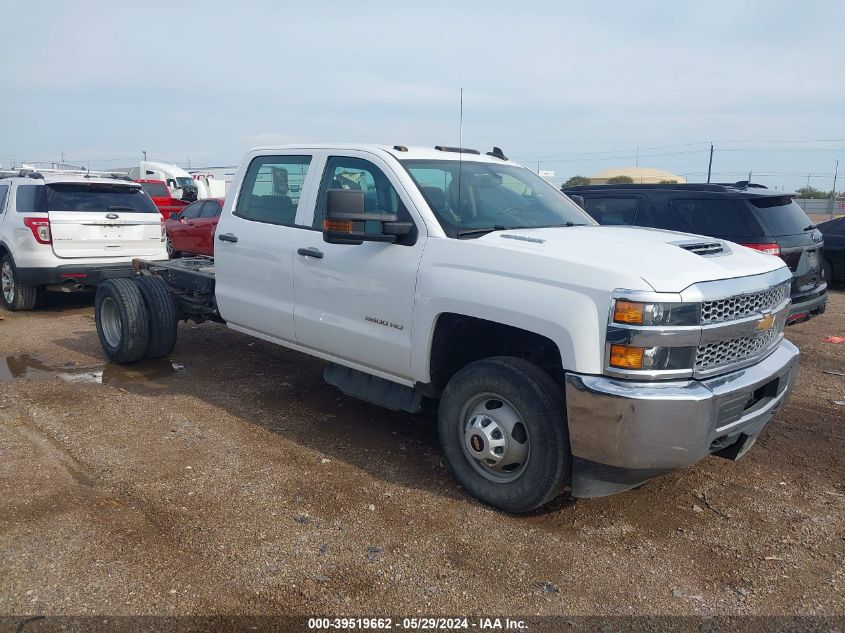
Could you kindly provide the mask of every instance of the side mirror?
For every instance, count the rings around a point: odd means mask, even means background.
[[[585,208],[585,200],[582,196],[573,194],[569,196],[571,200],[584,210]]]
[[[358,245],[368,241],[393,243],[400,237],[411,232],[414,226],[412,222],[399,222],[397,214],[371,213],[365,212],[365,201],[363,192],[355,190],[329,189],[326,193],[326,198],[324,207],[323,234],[324,241],[328,243]],[[367,231],[367,224],[380,223],[377,231]]]

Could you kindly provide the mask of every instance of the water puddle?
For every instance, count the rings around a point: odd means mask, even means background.
[[[0,382],[8,382],[21,379],[30,380],[48,380],[55,377],[70,383],[85,383],[104,384],[112,386],[140,385],[152,388],[163,389],[166,385],[158,382],[183,371],[185,366],[163,359],[150,359],[137,364],[124,366],[110,363],[99,366],[80,367],[72,363],[59,367],[51,367],[33,355],[23,354],[16,356],[8,356],[0,359]]]

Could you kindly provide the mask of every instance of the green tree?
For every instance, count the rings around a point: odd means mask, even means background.
[[[658,184],[678,184],[678,181],[674,179],[669,179],[665,180],[660,180]]]
[[[811,186],[806,186],[798,189],[796,193],[800,198],[819,199],[825,199],[830,198],[830,192],[821,191]]]
[[[577,175],[568,179],[563,185],[564,187],[584,185],[590,185],[592,180],[588,177]]]
[[[607,184],[634,184],[634,180],[630,176],[624,175],[619,175],[608,179]]]

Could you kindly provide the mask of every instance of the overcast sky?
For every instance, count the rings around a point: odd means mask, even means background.
[[[829,190],[836,158],[845,159],[845,2],[616,2],[492,1],[358,2],[278,1],[13,2],[5,0],[0,37],[0,164],[23,160],[86,162],[93,168],[132,164],[145,149],[151,157],[195,165],[236,165],[245,149],[259,144],[356,141],[429,145],[458,142],[459,89],[464,87],[464,145],[486,149],[496,145],[523,163],[555,171],[557,180],[633,163],[639,146],[639,166],[658,167],[704,180],[710,140],[715,141],[714,180],[733,180],[752,169],[755,181],[795,188],[807,182]]]

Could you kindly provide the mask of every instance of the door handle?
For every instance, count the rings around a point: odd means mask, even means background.
[[[230,233],[225,233],[223,234],[218,235],[218,239],[221,241],[225,241],[234,243],[238,242],[238,237]]]
[[[324,257],[324,253],[318,249],[313,247],[309,248],[299,248],[297,251],[298,254],[306,257],[310,257],[320,259]]]

